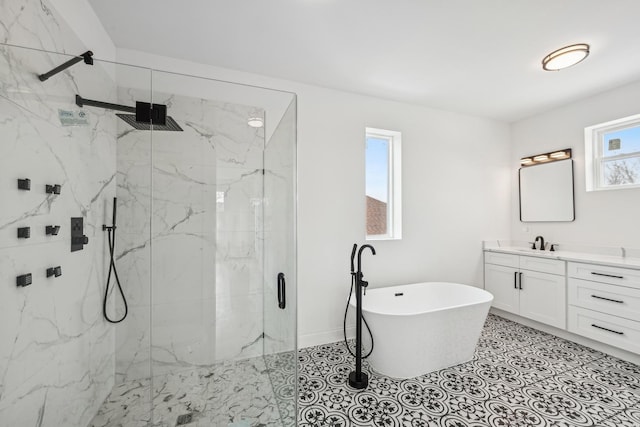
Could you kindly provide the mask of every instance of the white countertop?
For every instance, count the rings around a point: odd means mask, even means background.
[[[589,263],[617,267],[622,267],[640,270],[640,258],[604,255],[583,252],[563,251],[535,250],[527,248],[510,246],[502,247],[495,246],[485,247],[485,251],[531,256],[577,262]]]

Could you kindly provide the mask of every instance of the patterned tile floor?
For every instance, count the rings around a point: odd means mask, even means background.
[[[490,314],[486,322],[473,359],[466,363],[409,380],[397,380],[372,372],[365,360],[364,369],[369,375],[370,383],[366,390],[355,390],[346,385],[346,377],[353,368],[353,360],[341,342],[303,349],[299,353],[299,426],[396,426],[419,427],[435,426],[458,427],[515,426],[531,427],[554,426],[640,427],[640,367],[583,346]]]
[[[472,361],[408,380],[397,380],[373,372],[365,361],[364,368],[371,380],[366,390],[354,390],[346,384],[347,375],[353,368],[353,360],[342,342],[301,349],[298,354],[298,425],[302,427],[364,426],[449,427],[542,427],[551,426],[640,427],[640,367],[577,344],[493,315],[488,316]],[[179,414],[193,414],[193,421],[184,425],[204,427],[250,426],[291,427],[295,418],[295,353],[281,354],[199,368],[154,378],[154,426],[174,427]],[[91,424],[92,427],[129,427],[149,425],[149,382],[145,380],[116,386]]]

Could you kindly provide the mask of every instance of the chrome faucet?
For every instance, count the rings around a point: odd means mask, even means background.
[[[545,244],[544,239],[542,236],[538,236],[535,238],[534,245],[533,249],[537,249],[535,248],[535,244],[539,241],[537,240],[540,239],[540,245],[539,249],[541,250],[545,250]]]

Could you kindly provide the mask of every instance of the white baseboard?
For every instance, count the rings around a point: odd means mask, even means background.
[[[575,334],[567,331],[550,326],[513,314],[492,307],[490,311],[495,314],[516,322],[554,335],[594,349],[635,364],[640,364],[640,355],[633,353],[584,337]]]
[[[298,348],[302,349],[302,348],[314,346],[331,343],[344,340],[343,331],[344,330],[341,329],[335,330],[317,333],[300,335],[298,338]],[[351,327],[347,327],[346,331],[348,340],[355,337],[355,326]]]

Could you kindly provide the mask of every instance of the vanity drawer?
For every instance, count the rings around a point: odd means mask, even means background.
[[[568,306],[568,331],[583,336],[620,348],[639,354],[640,354],[640,322],[637,322],[582,308],[573,306]]]
[[[560,275],[565,275],[565,261],[561,260],[529,256],[520,256],[519,265],[519,269],[529,270]]]
[[[505,253],[493,252],[485,251],[485,262],[491,264],[500,265],[508,267],[512,267],[517,269],[519,266],[519,256]]]
[[[597,311],[603,313],[621,317],[631,320],[640,321],[640,289],[636,289],[608,284],[589,281],[573,278],[569,278],[568,283],[568,304]]]
[[[568,262],[568,273],[569,277],[579,278],[586,280],[632,287],[640,289],[640,270],[606,266],[591,264]]]

